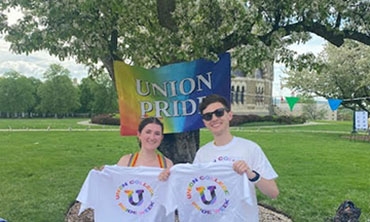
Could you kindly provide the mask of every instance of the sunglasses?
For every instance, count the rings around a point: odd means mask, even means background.
[[[223,108],[218,108],[220,109],[216,109],[215,111],[202,114],[202,119],[206,121],[210,121],[212,118],[214,113],[216,117],[222,117],[227,109]]]

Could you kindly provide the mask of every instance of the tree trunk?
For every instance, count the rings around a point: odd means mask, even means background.
[[[192,163],[195,156],[195,154],[199,147],[199,136],[200,134],[198,129],[193,131],[180,133],[166,134],[165,135],[161,145],[159,149],[165,156],[172,160],[174,164],[181,163]]]

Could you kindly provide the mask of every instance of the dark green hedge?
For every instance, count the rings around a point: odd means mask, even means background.
[[[262,116],[256,115],[250,114],[252,115],[233,115],[233,118],[230,124],[230,126],[238,126],[247,123],[266,122],[275,122],[279,124],[302,124],[306,122],[305,118],[301,116],[296,117],[292,116],[270,116],[272,115]]]
[[[262,116],[256,115],[250,114],[252,115],[233,115],[233,118],[230,124],[230,126],[238,126],[246,123],[267,122],[275,122],[279,124],[302,124],[306,122],[306,118],[299,116],[300,117],[288,116],[270,116],[272,115]],[[120,120],[113,114],[103,114],[92,117],[91,122],[96,124],[115,125],[120,125]]]

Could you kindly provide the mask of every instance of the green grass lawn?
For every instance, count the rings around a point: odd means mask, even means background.
[[[49,120],[6,120],[0,119],[0,129],[6,129],[0,133],[0,217],[12,222],[33,221],[37,222],[64,221],[64,215],[76,197],[90,169],[106,164],[115,164],[123,154],[136,151],[138,147],[136,137],[123,137],[119,135],[118,127],[106,128],[99,126],[95,129],[114,129],[106,131],[80,130],[51,131],[24,131],[8,130],[7,125],[13,125],[12,129],[46,129],[50,124],[55,129],[62,128],[85,129],[87,126],[80,126],[77,122],[84,121],[79,119]],[[370,144],[366,142],[356,142],[341,138],[352,130],[350,122],[323,122],[323,124],[299,126],[271,126],[234,128],[233,133],[238,136],[251,139],[260,144],[279,176],[277,180],[281,195],[275,200],[271,200],[258,193],[259,202],[273,207],[291,216],[294,221],[323,221],[334,216],[336,210],[340,203],[346,199],[350,199],[362,209],[361,221],[370,221]],[[212,139],[209,132],[201,130],[201,145]]]

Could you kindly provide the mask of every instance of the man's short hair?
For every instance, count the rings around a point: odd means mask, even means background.
[[[204,109],[206,109],[207,106],[213,103],[219,102],[228,110],[226,111],[230,111],[230,105],[228,101],[224,97],[217,94],[209,94],[211,95],[207,95],[202,101],[199,106],[200,113],[202,114]]]

